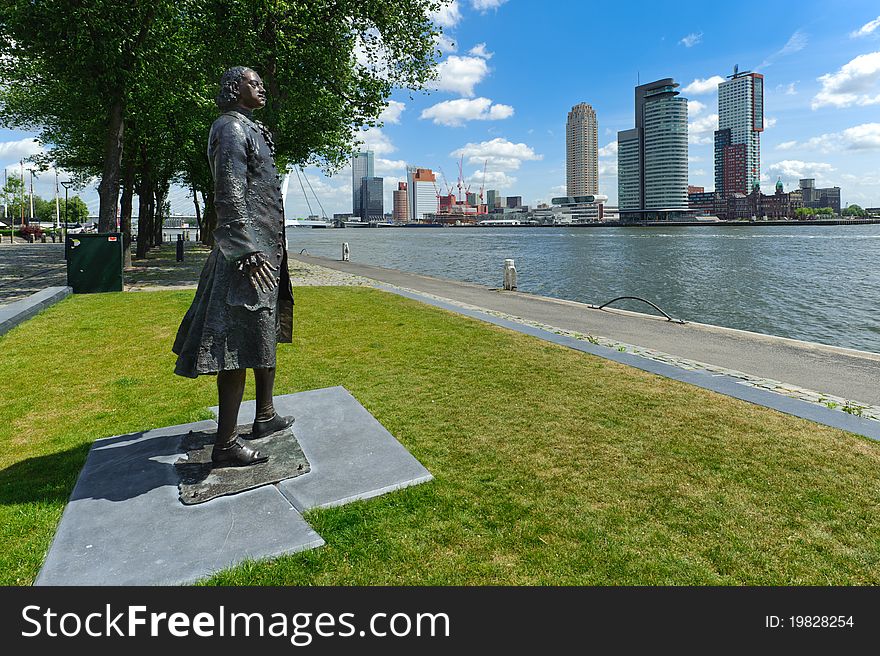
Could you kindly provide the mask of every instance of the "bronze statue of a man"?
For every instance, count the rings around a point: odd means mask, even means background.
[[[273,159],[274,149],[270,132],[253,118],[253,111],[266,105],[266,94],[258,73],[243,66],[228,70],[222,78],[216,104],[224,112],[211,126],[208,143],[208,156],[213,177],[217,225],[214,235],[215,245],[201,273],[196,295],[179,328],[172,350],[178,355],[175,374],[193,378],[205,374],[217,375],[219,403],[218,429],[212,453],[213,466],[245,466],[265,461],[269,458],[240,440],[236,426],[245,383],[246,369],[253,369],[256,383],[257,411],[250,438],[262,437],[290,426],[294,418],[276,415],[273,400],[277,342],[292,342],[293,295],[288,272],[281,187]]]

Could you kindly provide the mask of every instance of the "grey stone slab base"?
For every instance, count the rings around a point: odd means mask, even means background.
[[[274,397],[276,413],[296,416],[295,430],[298,440],[312,467],[310,473],[278,484],[279,491],[299,510],[340,505],[356,500],[367,499],[398,489],[432,480],[432,475],[342,386]],[[253,422],[256,402],[250,401],[242,404],[239,420],[241,424]]]
[[[701,387],[719,393],[832,427],[851,432],[880,442],[880,422],[841,412],[819,405],[746,385],[740,380],[727,375],[703,371],[692,371],[607,347],[594,344],[525,324],[495,316],[485,311],[464,307],[417,292],[381,283],[375,287],[395,294],[528,335],[659,375]]]
[[[250,559],[259,560],[319,547],[325,542],[305,521],[298,510],[368,498],[433,479],[430,473],[344,388],[336,387],[276,397],[275,406],[280,415],[295,415],[294,431],[312,470],[296,477],[193,505],[183,505],[178,498],[179,477],[174,465],[199,439],[206,440],[217,428],[212,420],[99,440],[93,443],[35,585],[165,585],[189,583]],[[255,402],[242,403],[239,424],[253,423]],[[250,442],[259,448],[275,439],[284,448],[284,432]]]
[[[175,463],[179,479],[180,501],[187,505],[199,504],[221,496],[236,494],[243,491],[297,477],[310,472],[310,466],[292,430],[287,429],[247,443],[270,459],[266,462],[250,466],[217,468],[213,467],[211,457],[216,435],[215,431],[190,432],[183,439],[182,449],[186,451],[186,456]]]
[[[24,299],[0,306],[0,335],[4,334],[16,326],[39,313],[44,309],[56,303],[70,295],[72,291],[71,287],[61,286],[57,287],[49,287],[33,294]]]
[[[322,546],[324,542],[274,486],[269,485],[195,506],[183,506],[178,499],[178,477],[173,464],[183,453],[182,441],[189,431],[215,431],[215,422],[207,421],[98,440],[92,448],[65,510],[36,585],[166,585],[190,583],[249,559],[264,559]]]

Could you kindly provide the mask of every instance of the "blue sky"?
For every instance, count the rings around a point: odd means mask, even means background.
[[[390,211],[391,192],[405,176],[405,164],[443,170],[450,185],[457,183],[459,158],[464,155],[464,174],[473,191],[479,191],[487,158],[486,188],[497,188],[502,195],[520,195],[530,206],[565,192],[565,120],[570,107],[580,102],[590,103],[598,113],[600,154],[600,192],[617,202],[616,133],[633,126],[633,87],[638,83],[671,76],[681,84],[682,95],[689,99],[690,184],[713,188],[712,134],[717,125],[717,82],[737,65],[765,74],[765,129],[761,142],[763,188],[769,192],[780,176],[787,190],[801,177],[815,177],[819,186],[840,185],[843,202],[880,207],[880,5],[876,2],[775,2],[705,3],[579,2],[508,0],[456,0],[435,17],[444,30],[437,89],[429,93],[394,92],[382,127],[361,134],[377,155],[376,173],[386,178],[386,211]],[[350,168],[328,178],[315,168],[305,170],[327,213],[351,211]],[[0,129],[0,166],[18,168],[18,159],[35,149],[25,133]],[[303,216],[309,212],[295,176],[287,197],[287,216]],[[192,204],[182,189],[172,192],[173,210],[192,213]],[[34,183],[38,194],[51,197],[51,172]],[[81,192],[90,207],[98,208],[94,188]]]

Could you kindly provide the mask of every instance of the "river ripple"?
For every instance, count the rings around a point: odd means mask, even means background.
[[[342,242],[349,242],[353,261],[497,287],[502,283],[503,259],[512,257],[517,263],[519,291],[590,303],[600,304],[618,296],[639,296],[653,301],[671,315],[683,319],[880,353],[880,324],[876,310],[880,300],[880,225],[858,226],[760,227],[592,228],[288,229],[289,250],[340,259]],[[626,301],[615,306],[640,311],[651,311],[646,305]]]

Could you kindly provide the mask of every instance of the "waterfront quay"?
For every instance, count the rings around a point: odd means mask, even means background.
[[[438,278],[353,262],[291,253],[291,260],[325,267],[460,304],[596,338],[604,338],[673,356],[681,360],[696,361],[718,369],[743,373],[749,377],[780,382],[814,393],[818,402],[824,395],[845,399],[868,406],[880,406],[880,354],[831,346],[697,323],[677,324],[656,316],[627,311],[594,309],[587,304],[517,292],[501,291],[480,285]]]

